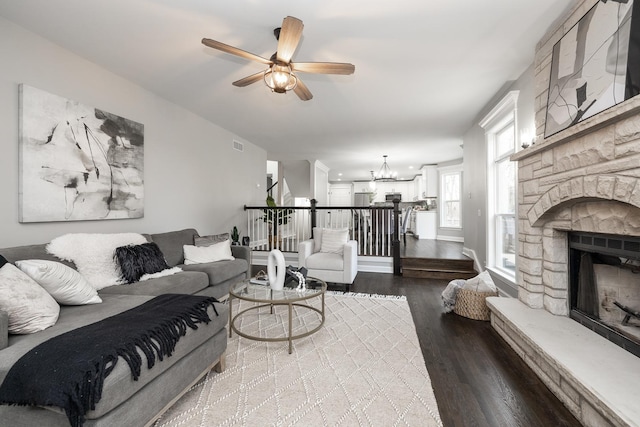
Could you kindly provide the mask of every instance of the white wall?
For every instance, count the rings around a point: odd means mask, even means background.
[[[266,151],[244,140],[244,153],[232,149],[233,134],[176,105],[165,100],[120,77],[5,20],[0,18],[0,145],[2,152],[0,159],[0,247],[46,242],[59,235],[70,232],[161,232],[194,226],[202,234],[229,231],[235,224],[245,234],[246,222],[243,205],[264,202],[264,181],[266,174]],[[18,87],[21,82],[144,124],[145,128],[145,161],[144,170],[145,192],[145,217],[141,219],[18,224]]]
[[[508,92],[514,90],[519,91],[517,106],[517,120],[519,129],[535,129],[534,70],[532,64],[517,80],[504,86],[484,108],[477,117],[474,124],[464,135],[463,206],[464,248],[474,251],[482,269],[486,268],[487,250],[487,227],[486,223],[487,197],[487,150],[484,130],[478,124],[501,99]],[[501,289],[513,296],[517,293],[516,289],[512,284],[500,283],[498,277],[493,278]]]

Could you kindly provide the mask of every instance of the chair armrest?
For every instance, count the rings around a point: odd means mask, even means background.
[[[8,346],[8,313],[4,312],[5,311],[0,311],[0,351]]]
[[[344,283],[352,283],[358,271],[358,242],[355,240],[349,240],[344,246],[343,256],[344,264],[344,271],[343,269],[344,277]]]
[[[313,253],[314,245],[314,239],[304,241],[300,242],[298,246],[298,268],[302,267],[306,267],[306,259]]]

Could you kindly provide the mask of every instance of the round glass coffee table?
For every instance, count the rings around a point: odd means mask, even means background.
[[[240,337],[265,342],[274,342],[289,341],[289,354],[292,354],[292,341],[301,338],[308,336],[318,331],[325,322],[325,294],[327,287],[326,282],[313,278],[307,278],[310,288],[299,292],[295,287],[291,288],[286,287],[282,290],[272,290],[268,285],[254,284],[247,280],[232,285],[229,291],[229,338],[235,331]],[[288,306],[288,323],[285,336],[269,337],[254,335],[241,331],[236,325],[237,320],[248,313],[265,307],[269,308],[269,314],[274,314],[275,306]],[[293,335],[294,306],[317,312],[320,316],[318,325],[299,334]],[[233,299],[257,303],[233,315]],[[309,301],[315,298],[321,298],[321,308],[310,306]]]

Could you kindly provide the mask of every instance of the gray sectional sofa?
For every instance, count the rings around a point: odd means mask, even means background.
[[[52,337],[95,322],[137,306],[161,294],[176,293],[212,296],[220,300],[225,298],[231,284],[249,277],[250,267],[250,252],[248,247],[232,246],[232,253],[236,259],[204,264],[183,265],[183,245],[192,245],[198,234],[193,228],[165,233],[146,235],[147,240],[155,242],[162,251],[169,267],[179,266],[185,270],[176,274],[133,284],[107,287],[98,291],[103,303],[80,306],[62,306],[56,325],[39,332],[27,335],[9,335],[7,329],[7,315],[0,310],[0,384],[14,363],[29,350]],[[178,341],[174,354],[149,369],[144,365],[139,379],[134,381],[127,363],[121,360],[105,381],[102,396],[95,409],[86,414],[85,426],[143,426],[152,422],[194,383],[211,369],[223,370],[227,340],[226,324],[228,319],[228,307],[222,303],[215,303],[218,316],[209,308],[210,323],[199,325],[198,329],[191,329]],[[69,426],[69,421],[64,413],[51,408],[0,405],[0,426]],[[57,261],[73,267],[72,263],[60,260],[46,252],[46,244],[0,249],[0,254],[10,262],[28,259],[44,259]]]

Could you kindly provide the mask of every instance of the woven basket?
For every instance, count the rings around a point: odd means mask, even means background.
[[[454,309],[454,313],[467,318],[486,321],[490,320],[490,311],[486,304],[485,299],[491,296],[497,296],[499,292],[481,292],[465,289],[460,289],[457,294]]]

